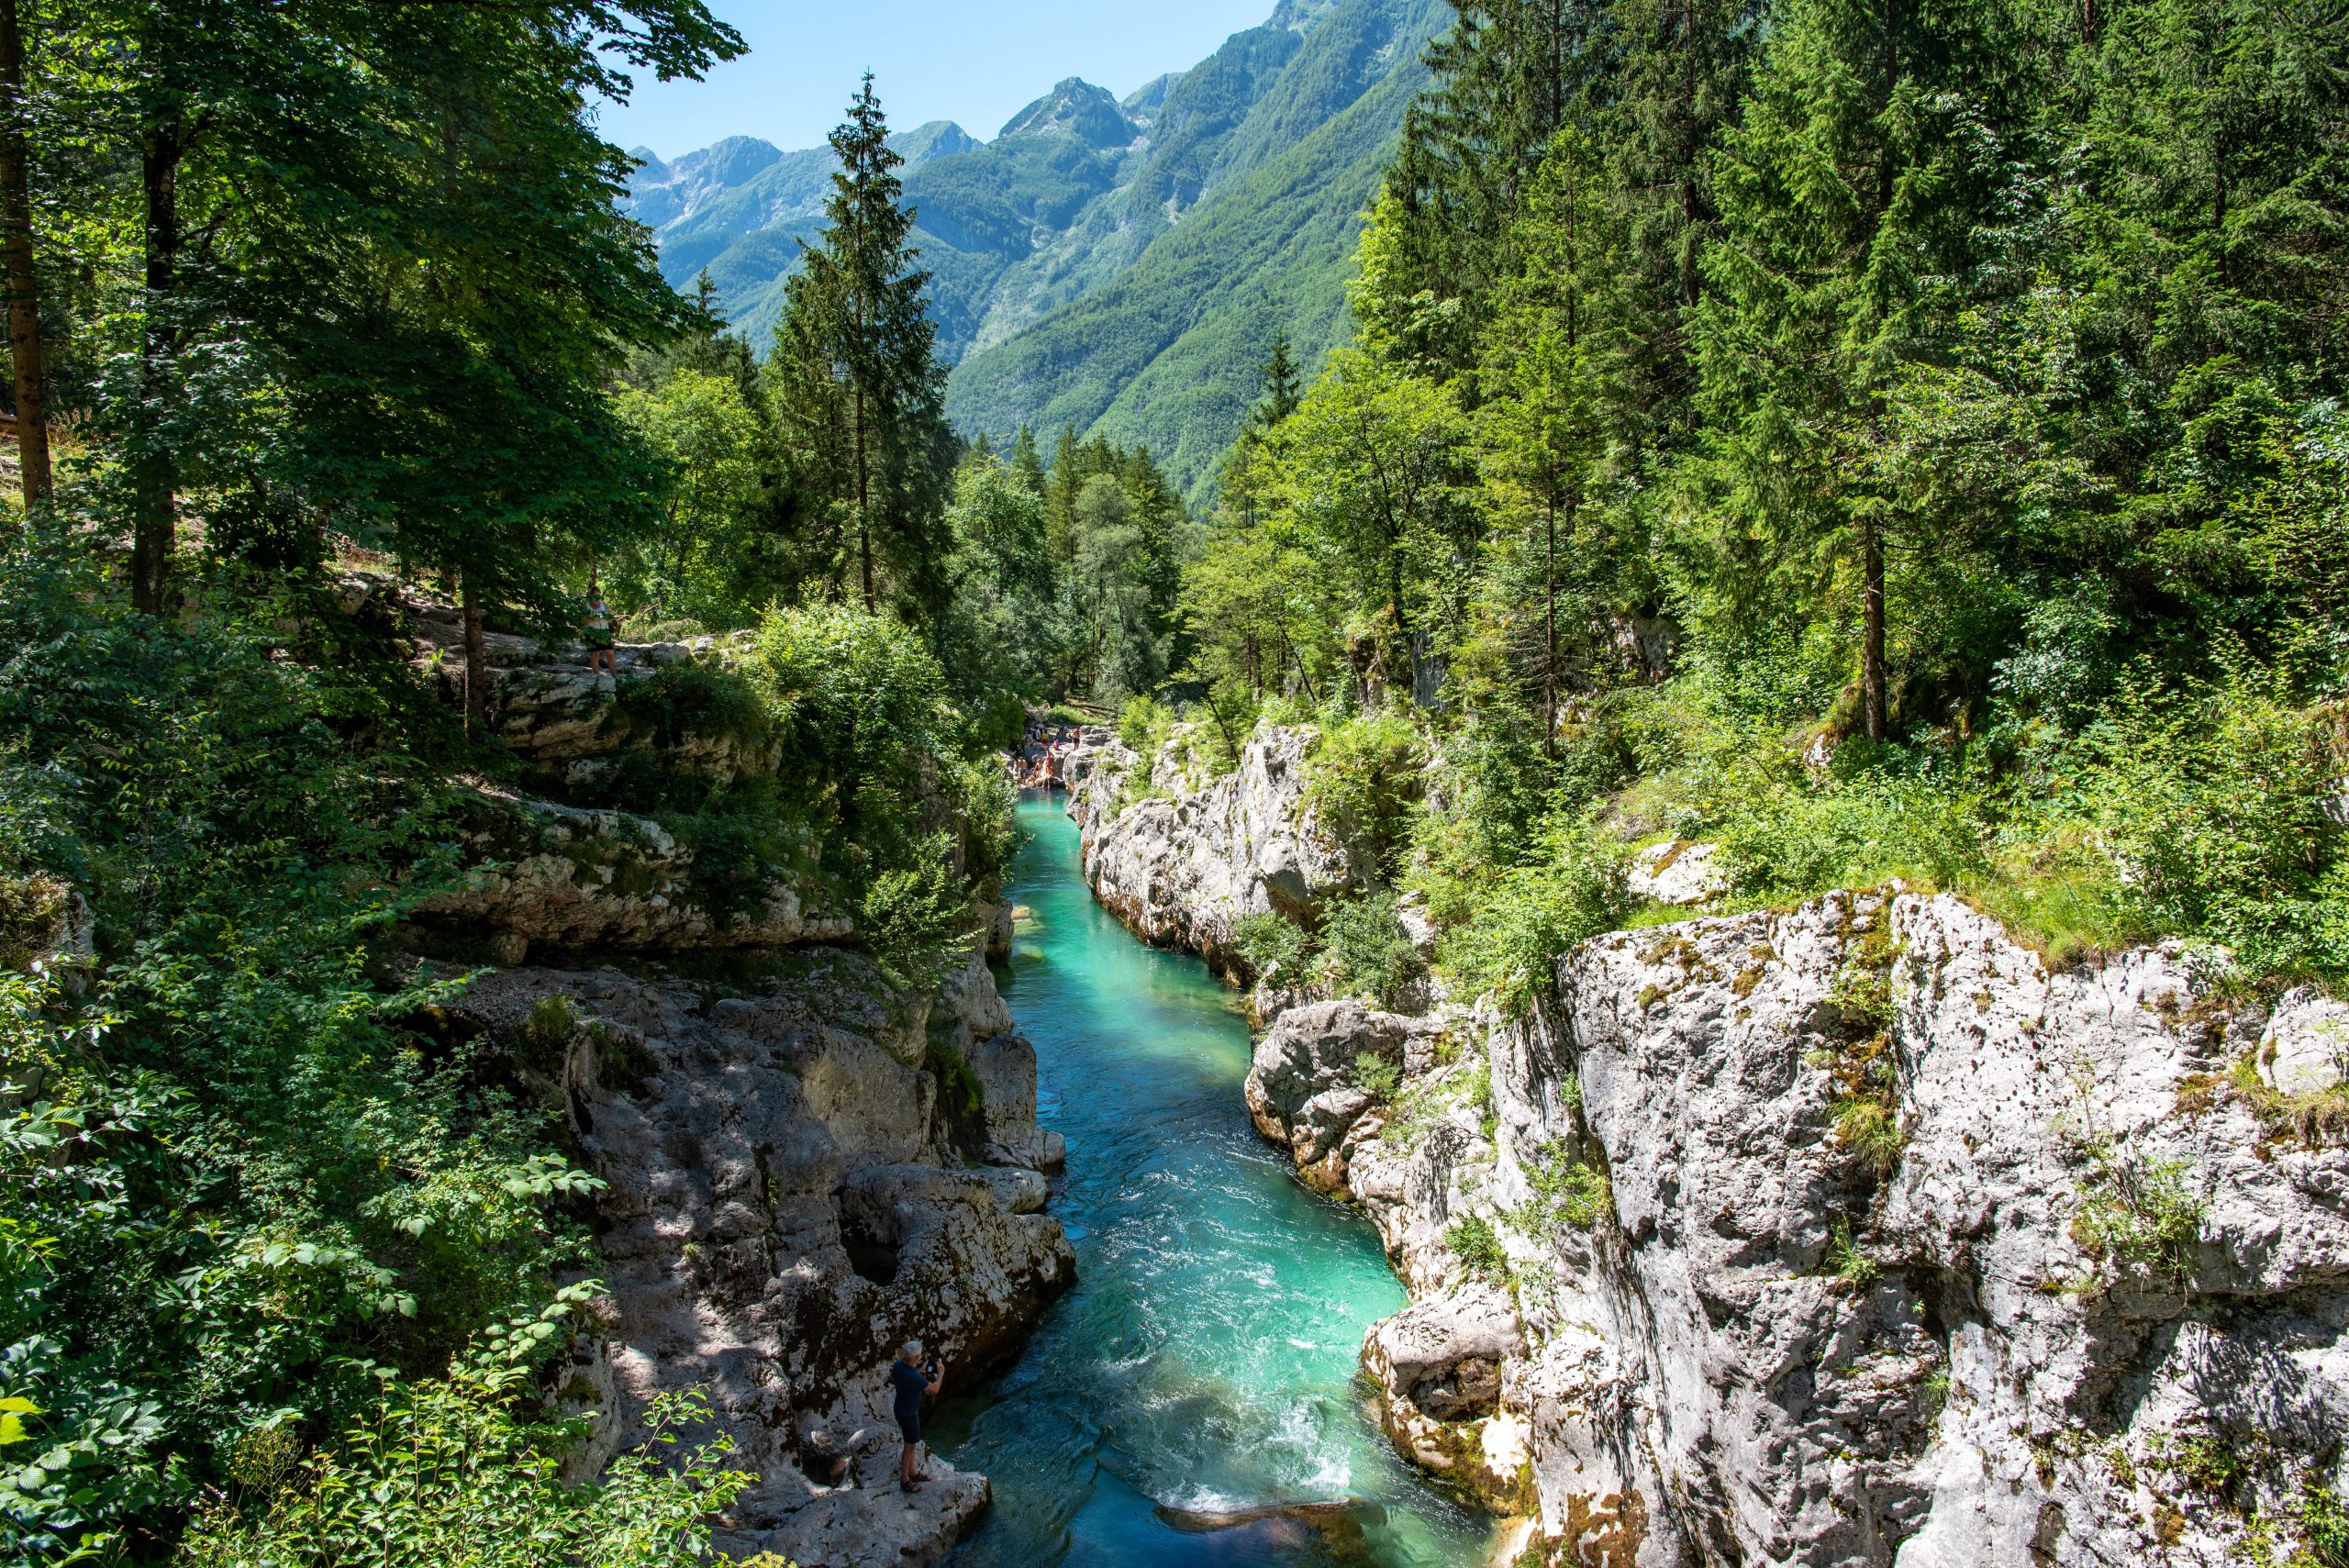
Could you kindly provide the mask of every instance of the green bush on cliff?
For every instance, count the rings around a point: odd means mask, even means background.
[[[1381,1006],[1395,1006],[1406,986],[1425,971],[1418,951],[1398,929],[1397,896],[1389,893],[1368,895],[1335,905],[1325,916],[1322,936],[1323,973],[1335,995],[1359,997]]]

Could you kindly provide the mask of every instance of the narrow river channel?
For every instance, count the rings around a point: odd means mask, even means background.
[[[996,1382],[945,1402],[933,1430],[941,1452],[993,1478],[995,1508],[955,1560],[958,1568],[1451,1568],[1481,1562],[1490,1529],[1399,1462],[1376,1428],[1356,1373],[1363,1330],[1405,1302],[1366,1218],[1308,1193],[1249,1125],[1241,1092],[1250,1056],[1250,1037],[1235,1000],[1195,958],[1149,950],[1092,901],[1078,872],[1079,834],[1057,799],[1029,795],[1019,808],[1029,839],[1015,864],[1010,895],[1025,909],[1005,995],[1040,1056],[1041,1120],[1067,1138],[1069,1177],[1054,1204],[1076,1249],[1079,1285],[1051,1312],[1021,1360]]]

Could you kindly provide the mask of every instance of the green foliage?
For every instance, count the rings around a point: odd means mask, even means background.
[[[1832,1113],[1838,1143],[1881,1174],[1888,1174],[1897,1164],[1906,1144],[1906,1136],[1899,1125],[1897,1109],[1875,1095],[1856,1095],[1837,1099]]]
[[[1141,758],[1141,766],[1146,770],[1152,764],[1176,718],[1173,711],[1145,694],[1130,697],[1125,704],[1118,718],[1117,731],[1119,740]]]
[[[1475,993],[1491,993],[1512,1016],[1521,1016],[1554,989],[1556,961],[1582,940],[1621,925],[1632,907],[1626,884],[1626,853],[1620,841],[1588,821],[1559,815],[1545,820],[1523,862],[1496,869],[1453,835],[1438,836],[1413,876],[1443,929],[1438,951],[1439,966],[1456,983]]]
[[[1312,937],[1301,927],[1275,910],[1241,917],[1234,925],[1234,945],[1252,974],[1260,977],[1277,970],[1282,976],[1294,979],[1313,950]]]
[[[1390,870],[1408,833],[1408,813],[1419,792],[1426,751],[1420,734],[1407,719],[1392,715],[1366,716],[1335,724],[1325,729],[1308,759],[1306,799],[1324,828],[1343,841],[1364,866]]]
[[[654,618],[683,617],[726,624],[741,600],[733,574],[760,497],[763,435],[758,418],[733,378],[681,366],[651,391],[623,388],[616,399],[619,417],[635,431],[660,467],[660,524],[629,541],[632,547],[611,569],[609,586],[621,606],[644,606]]]
[[[910,866],[929,836],[923,829],[923,804],[939,791],[933,758],[954,751],[954,721],[940,664],[915,634],[893,617],[841,604],[772,610],[763,624],[747,673],[764,697],[784,745],[779,773],[796,801],[823,828],[829,862],[854,888],[883,870]]]
[[[1614,1214],[1611,1182],[1602,1163],[1579,1152],[1567,1140],[1553,1139],[1540,1146],[1523,1166],[1534,1200],[1517,1215],[1520,1228],[1538,1238],[1561,1226],[1586,1230],[1612,1220]]]
[[[2349,1568],[2349,1512],[2333,1488],[2312,1480],[2306,1485],[2299,1503],[2297,1522],[2301,1533],[2302,1544],[2287,1568]]]
[[[1380,1006],[1396,1006],[1406,987],[1424,972],[1418,951],[1398,928],[1397,900],[1393,894],[1370,894],[1335,905],[1325,913],[1322,933],[1321,973],[1334,995],[1358,996]]]
[[[568,1486],[558,1477],[560,1456],[575,1434],[520,1413],[498,1381],[462,1370],[450,1380],[388,1388],[381,1403],[295,1473],[262,1476],[264,1485],[239,1486],[237,1502],[217,1504],[200,1519],[181,1553],[191,1568],[327,1568],[359,1561],[413,1568],[458,1561],[495,1568],[534,1568],[551,1560],[588,1560],[619,1568],[658,1568],[709,1557],[709,1518],[751,1485],[755,1476],[720,1467],[732,1445],[724,1439],[684,1449],[679,1433],[707,1419],[707,1402],[696,1396],[661,1396],[647,1417],[648,1443],[615,1460],[597,1486]]]
[[[1864,1289],[1873,1284],[1880,1275],[1881,1268],[1859,1248],[1854,1240],[1849,1218],[1838,1218],[1831,1232],[1825,1260],[1826,1271],[1844,1286],[1855,1289]]]
[[[0,1321],[0,1375],[35,1472],[19,1469],[16,1527],[79,1546],[135,1528],[168,1541],[193,1488],[216,1482],[245,1433],[276,1422],[338,1424],[374,1394],[368,1370],[429,1374],[484,1328],[548,1300],[552,1273],[583,1262],[588,1240],[564,1210],[598,1184],[556,1154],[557,1129],[497,1089],[487,1044],[429,1054],[401,1022],[446,998],[431,981],[389,982],[370,953],[383,925],[454,878],[452,794],[429,762],[437,746],[452,764],[462,744],[402,666],[382,662],[296,578],[266,592],[227,574],[207,583],[216,606],[164,625],[130,614],[75,545],[38,535],[15,539],[0,577],[0,634],[15,655],[0,672],[0,865],[53,867],[85,895],[98,915],[98,962],[78,995],[13,974],[0,981],[0,1079],[18,1086],[0,1118],[0,1267],[9,1275]]]
[[[1471,1277],[1501,1286],[1512,1283],[1513,1274],[1504,1244],[1491,1223],[1479,1216],[1466,1216],[1448,1226],[1442,1235],[1445,1243]]]
[[[1364,1052],[1357,1056],[1353,1064],[1353,1081],[1355,1085],[1382,1104],[1392,1101],[1402,1084],[1402,1065],[1393,1058],[1372,1052]]]
[[[933,841],[924,858],[914,866],[883,871],[872,879],[857,908],[857,929],[867,948],[898,978],[918,986],[935,984],[955,962],[977,929],[970,895],[948,872],[945,857],[949,846],[943,840]]]
[[[2189,1267],[2209,1207],[2198,1190],[2193,1168],[2182,1161],[2143,1165],[2105,1144],[2093,1148],[2094,1171],[2083,1184],[2083,1196],[2073,1225],[2073,1235],[2092,1257],[2110,1260],[2121,1268],[2159,1269],[2182,1275]]]
[[[799,486],[798,506],[812,524],[822,559],[818,570],[835,592],[852,585],[869,612],[880,608],[885,592],[914,612],[935,615],[946,599],[941,567],[949,548],[941,521],[953,452],[941,408],[945,375],[934,354],[936,330],[926,307],[930,273],[918,269],[911,215],[900,206],[899,155],[888,146],[886,125],[869,73],[829,140],[837,161],[823,241],[806,250],[799,271],[791,275],[767,370],[768,393],[780,416],[778,433]]]

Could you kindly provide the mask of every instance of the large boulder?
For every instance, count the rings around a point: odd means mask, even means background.
[[[800,888],[777,870],[766,874],[763,887],[748,895],[726,878],[703,873],[695,851],[654,819],[618,811],[586,809],[523,797],[484,785],[478,790],[470,845],[484,858],[460,888],[420,902],[414,914],[428,925],[487,934],[501,962],[520,962],[531,945],[638,951],[774,947],[842,940],[852,931],[846,915],[809,907]]]
[[[507,969],[480,978],[454,1006],[457,1021],[504,1043],[515,1073],[564,1117],[585,1165],[609,1185],[596,1198],[597,1237],[612,1311],[581,1364],[607,1371],[570,1380],[603,1452],[612,1451],[659,1392],[701,1386],[757,1484],[720,1521],[719,1542],[739,1556],[766,1550],[805,1564],[936,1563],[988,1500],[985,1481],[930,1459],[933,1484],[910,1498],[888,1483],[897,1444],[885,1375],[896,1345],[915,1335],[945,1355],[958,1387],[1013,1356],[1046,1304],[1074,1281],[1074,1257],[1058,1220],[1041,1212],[1049,1185],[1035,1170],[967,1168],[957,1152],[934,1040],[960,1035],[975,1047],[1006,1036],[1009,1022],[981,963],[930,996],[898,991],[862,955],[821,949],[776,956],[766,979],[740,995],[712,997],[696,984],[599,970]],[[1007,1136],[1032,1124],[1033,1076],[986,1114]],[[807,1454],[819,1438],[827,1454],[847,1459],[864,1489],[838,1490]]]
[[[1220,967],[1232,963],[1237,923],[1246,917],[1274,912],[1310,923],[1325,904],[1363,880],[1341,845],[1322,828],[1306,799],[1308,759],[1319,738],[1317,730],[1267,725],[1244,744],[1237,770],[1210,780],[1199,781],[1191,763],[1195,727],[1180,727],[1150,765],[1151,795],[1129,805],[1127,785],[1144,766],[1141,758],[1114,740],[1096,750],[1072,792],[1070,811],[1084,829],[1083,865],[1088,884],[1105,906],[1144,940],[1198,952]]]
[[[1323,1191],[1342,1191],[1346,1184],[1346,1151],[1349,1136],[1379,1102],[1360,1082],[1364,1061],[1386,1063],[1397,1080],[1411,1068],[1425,1073],[1431,1066],[1440,1027],[1433,1021],[1376,1011],[1355,1000],[1335,1000],[1288,1008],[1257,1043],[1244,1091],[1252,1120],[1265,1137],[1288,1148],[1306,1181]]]

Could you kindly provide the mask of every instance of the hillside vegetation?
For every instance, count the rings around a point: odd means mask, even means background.
[[[2349,282],[2349,123],[2339,114],[2349,42],[2314,13],[2155,0],[2094,16],[2014,0],[1924,13],[1797,0],[1670,11],[1624,0],[1609,6],[1467,5],[1441,45],[1361,247],[1351,339],[1302,390],[1273,375],[1182,588],[1192,683],[1128,721],[1146,743],[1179,711],[1225,748],[1263,716],[1319,725],[1324,799],[1376,826],[1382,900],[1423,898],[1455,981],[1526,1002],[1576,938],[1644,917],[1630,875],[1705,840],[1713,907],[1774,905],[1890,879],[1966,893],[2062,962],[2175,936],[2233,984],[2337,984],[2349,973],[2341,798],[2349,764],[2340,583],[2349,565],[2349,445],[2341,308]],[[1267,953],[1341,940],[1333,930],[1257,934]]]
[[[1008,443],[1023,423],[1149,447],[1195,503],[1211,487],[1214,461],[1244,424],[1256,365],[1282,329],[1313,360],[1341,334],[1343,282],[1361,219],[1420,76],[1416,56],[1443,22],[1441,0],[1284,0],[1265,25],[1236,34],[1205,62],[1147,85],[1120,104],[1089,83],[1064,80],[980,146],[952,125],[929,125],[896,138],[944,362],[954,367],[948,410],[960,431]],[[818,238],[828,151],[780,153],[766,143],[736,138],[664,164],[654,159],[632,176],[626,209],[656,230],[663,274],[683,289],[707,270],[718,308],[759,355],[766,352],[802,243]]]

